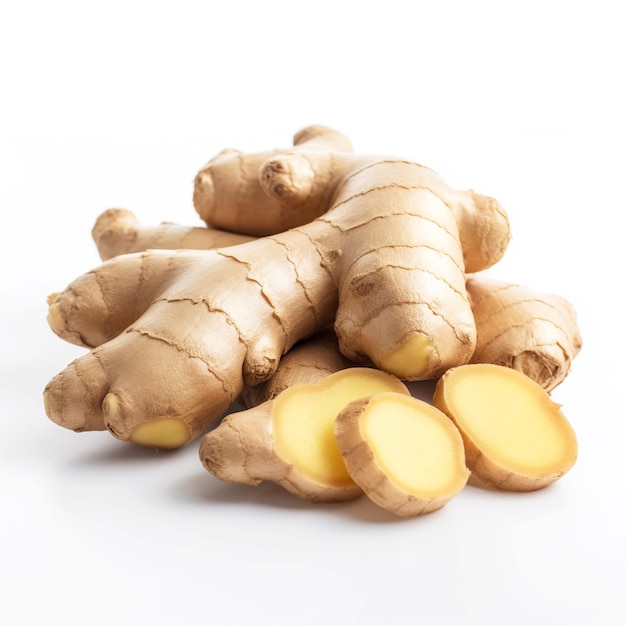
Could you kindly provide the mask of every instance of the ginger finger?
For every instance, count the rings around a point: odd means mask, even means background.
[[[180,300],[170,304],[158,303],[124,332],[76,360],[50,381],[44,392],[44,405],[49,418],[60,425],[76,431],[107,429],[116,438],[152,448],[165,449],[183,446],[199,436],[225,412],[242,389],[242,364],[246,357],[245,346],[238,340],[237,329],[221,314],[208,312],[204,307],[185,300]],[[192,326],[209,319],[214,332],[199,342],[196,336],[189,342],[189,330],[171,328],[168,315],[187,318]],[[231,358],[228,362],[217,362],[213,353],[230,352]]]
[[[421,168],[397,162],[383,162],[353,176],[350,182],[338,197],[338,207],[319,220],[330,220],[337,214],[336,224],[343,232],[342,256],[338,260],[339,303],[335,324],[342,353],[355,362],[370,360],[374,365],[403,379],[415,380],[436,377],[452,365],[469,361],[475,345],[475,327],[465,288],[464,263],[455,215],[441,198],[419,185]],[[391,206],[392,212],[383,220],[380,213],[380,206]],[[386,177],[398,180],[398,187],[383,184]],[[407,211],[395,213],[393,207],[407,205]],[[362,203],[360,194],[366,194],[367,203]],[[387,223],[383,229],[378,222]],[[414,176],[414,187],[409,183]]]
[[[228,415],[219,426],[204,436],[200,444],[200,458],[205,468],[216,477],[227,481],[255,485],[265,480],[275,482],[291,493],[302,499],[318,502],[334,502],[350,500],[360,496],[362,492],[347,472],[334,436],[334,421],[341,409],[355,399],[382,391],[391,391],[408,395],[409,391],[397,378],[378,370],[367,368],[348,368],[330,375],[318,383],[294,385],[283,391],[274,399],[248,410]]]
[[[98,218],[92,230],[92,236],[96,244],[100,257],[105,260],[124,254],[139,252],[151,249],[210,249],[239,244],[251,240],[252,237],[204,227],[189,227],[166,222],[154,227],[142,226],[133,213],[127,210],[115,208],[106,210]]]
[[[444,414],[426,402],[404,395],[386,392],[374,395],[351,403],[338,415],[335,425],[335,436],[349,474],[373,502],[402,517],[421,515],[440,509],[466,485],[469,475],[465,462],[463,442],[457,429]]]
[[[531,491],[547,486],[560,478],[574,465],[577,455],[577,443],[574,431],[557,404],[552,401],[546,391],[537,383],[516,370],[492,364],[471,364],[450,369],[437,383],[433,403],[454,421],[462,434],[469,470],[483,483],[497,489],[515,491]]]
[[[53,332],[68,342],[85,347],[98,346],[116,337],[145,312],[159,296],[170,280],[175,282],[179,273],[187,271],[192,255],[177,255],[174,262],[170,252],[153,251],[149,253],[138,253],[119,258],[114,258],[76,279],[61,292],[48,297],[48,322]]]
[[[477,344],[471,363],[490,363],[506,366],[522,372],[537,382],[547,391],[551,391],[564,380],[570,370],[572,362],[581,349],[582,341],[573,306],[565,299],[560,296],[545,294],[518,285],[506,283],[476,275],[469,277],[466,284],[475,318],[477,330]]]
[[[460,227],[461,244],[464,252],[465,272],[472,273],[487,269],[495,264],[502,258],[510,240],[510,230],[507,216],[499,203],[493,198],[471,191],[456,194],[455,201],[449,202],[455,211]],[[445,187],[440,193],[445,194]]]
[[[87,393],[94,396],[89,402],[96,405],[111,390],[119,401],[107,403],[106,427],[117,437],[151,447],[176,447],[186,444],[216,422],[247,384],[254,385],[267,379],[274,371],[282,354],[301,338],[312,334],[330,323],[336,306],[329,275],[310,252],[301,257],[310,241],[306,238],[292,250],[287,243],[264,239],[219,251],[151,251],[144,253],[147,267],[154,267],[151,258],[166,259],[155,285],[148,308],[116,337],[100,346],[97,359],[107,368],[106,384],[86,385]],[[57,401],[47,403],[49,418],[63,424],[61,416],[73,411],[63,405],[73,399],[59,392],[75,373],[73,369],[57,376],[48,386],[47,395]],[[109,267],[133,277],[140,292],[144,275],[130,271],[137,263],[136,255],[124,255],[107,262],[100,268],[104,275]],[[79,336],[96,335],[103,332],[99,325],[106,318],[85,316]],[[177,430],[169,442],[161,430],[170,431],[172,416],[186,427]],[[276,263],[270,269],[258,260],[273,257]],[[142,430],[137,428],[143,422],[151,424],[150,431]],[[119,311],[120,317],[127,321],[128,311]],[[298,233],[291,235],[291,241],[299,242]],[[297,289],[284,288],[296,282]],[[224,285],[233,285],[237,288],[224,289]]]
[[[250,155],[229,149],[221,152],[207,163],[197,174],[194,183],[194,207],[207,226],[254,236],[267,236],[306,224],[323,214],[328,208],[333,191],[345,167],[336,167],[339,156],[352,152],[351,142],[342,133],[322,126],[310,126],[296,133],[292,149]]]
[[[102,402],[109,387],[107,375],[99,358],[98,351],[94,350],[90,353],[73,361],[60,373],[55,376],[46,386],[43,393],[43,398],[45,413],[55,423],[63,427],[76,432],[106,430],[102,408]]]

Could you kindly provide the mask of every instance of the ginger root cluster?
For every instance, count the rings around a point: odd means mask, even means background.
[[[582,344],[572,305],[562,298],[491,280],[482,273],[501,259],[511,236],[508,216],[495,199],[472,191],[453,190],[435,172],[413,160],[355,154],[347,137],[333,129],[311,125],[296,134],[291,148],[250,155],[230,149],[218,153],[195,177],[193,203],[206,227],[187,227],[169,222],[146,228],[127,209],[109,209],[97,219],[92,234],[104,263],[75,280],[63,291],[50,297],[48,321],[57,336],[89,349],[52,380],[43,392],[46,412],[51,420],[74,431],[106,430],[121,440],[156,448],[177,448],[200,438],[202,464],[222,479],[253,484],[273,479],[304,499],[334,501],[356,497],[365,491],[375,502],[400,515],[416,515],[442,507],[468,480],[463,431],[440,409],[409,399],[402,381],[438,380],[454,369],[484,363],[513,371],[532,383],[534,393],[546,395],[565,378]],[[314,464],[289,443],[289,434],[319,448]],[[214,428],[237,399],[247,408]],[[441,462],[423,462],[430,438]],[[546,485],[550,479],[512,481],[511,485]],[[367,383],[374,372],[395,383]],[[447,478],[441,480],[423,468],[437,466]],[[338,384],[311,390],[341,373]],[[319,394],[319,411],[312,410],[310,393]],[[413,445],[416,457],[401,464],[396,458],[409,456]],[[338,467],[346,485],[331,476]],[[305,424],[298,408],[308,407]],[[504,379],[488,372],[499,386]],[[374,483],[382,495],[368,492]]]

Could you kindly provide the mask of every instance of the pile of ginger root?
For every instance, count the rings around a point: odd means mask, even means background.
[[[566,377],[582,343],[574,309],[565,298],[490,279],[485,272],[503,257],[511,236],[508,216],[495,198],[450,188],[431,168],[400,158],[354,154],[349,138],[331,128],[311,125],[295,134],[292,147],[250,155],[228,148],[210,160],[195,176],[193,205],[206,226],[184,226],[170,222],[144,227],[129,210],[111,208],[98,217],[92,233],[103,263],[49,298],[48,324],[60,338],[89,349],[50,381],[43,394],[46,413],[52,421],[75,432],[106,430],[120,440],[157,449],[176,449],[199,439],[200,461],[209,472],[223,480],[252,485],[271,480],[299,498],[315,502],[343,502],[367,495],[374,503],[401,517],[415,516],[440,509],[470,481],[492,489],[528,491],[545,487],[563,476],[575,463],[578,448],[574,431],[549,393]],[[410,387],[417,380],[434,382],[432,402],[416,398]]]

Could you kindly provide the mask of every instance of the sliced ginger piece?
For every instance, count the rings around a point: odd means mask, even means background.
[[[539,384],[520,372],[503,366],[488,364],[473,364],[455,367],[446,372],[437,384],[433,401],[435,405],[452,419],[462,434],[465,446],[468,466],[479,481],[493,488],[514,491],[530,491],[547,486],[563,476],[575,463],[577,456],[577,441],[574,431],[557,404],[553,402],[548,394]]]
[[[399,396],[410,396],[408,388],[393,375],[371,368],[353,367],[333,373],[317,383],[296,384],[284,390],[273,399],[251,409],[227,416],[218,427],[203,437],[200,446],[201,461],[207,470],[217,477],[226,481],[256,485],[265,480],[273,481],[301,499],[319,502],[336,502],[354,499],[362,495],[362,491],[348,473],[334,435],[335,419],[342,409],[356,399],[385,391],[393,391]]]
[[[370,499],[380,506],[400,516],[406,517],[420,515],[440,509],[465,486],[469,477],[465,462],[463,442],[459,432],[447,417],[431,405],[419,399],[391,392],[384,392],[352,403],[338,415],[335,426],[335,435],[348,472]]]

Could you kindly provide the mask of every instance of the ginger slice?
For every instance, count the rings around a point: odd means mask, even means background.
[[[577,456],[577,440],[574,431],[557,404],[553,402],[548,394],[539,384],[520,372],[503,366],[491,364],[471,364],[454,368],[445,373],[436,386],[433,403],[453,420],[462,434],[465,446],[468,466],[479,481],[493,488],[514,491],[530,491],[547,486],[563,476],[575,463]]]
[[[273,399],[253,408],[227,416],[219,426],[203,437],[200,446],[200,458],[205,468],[215,476],[226,481],[255,485],[264,480],[273,481],[301,499],[319,502],[334,502],[352,500],[363,493],[348,473],[334,435],[335,419],[342,409],[356,399],[385,391],[393,391],[399,396],[410,395],[408,388],[397,377],[373,368],[352,367],[333,373],[317,383],[296,384],[284,390]]]
[[[373,502],[397,515],[405,517],[421,515],[440,509],[466,485],[469,475],[466,465],[462,438],[453,423],[442,413],[431,405],[419,399],[391,392],[384,392],[352,403],[338,415],[335,426],[335,435],[349,474]]]

